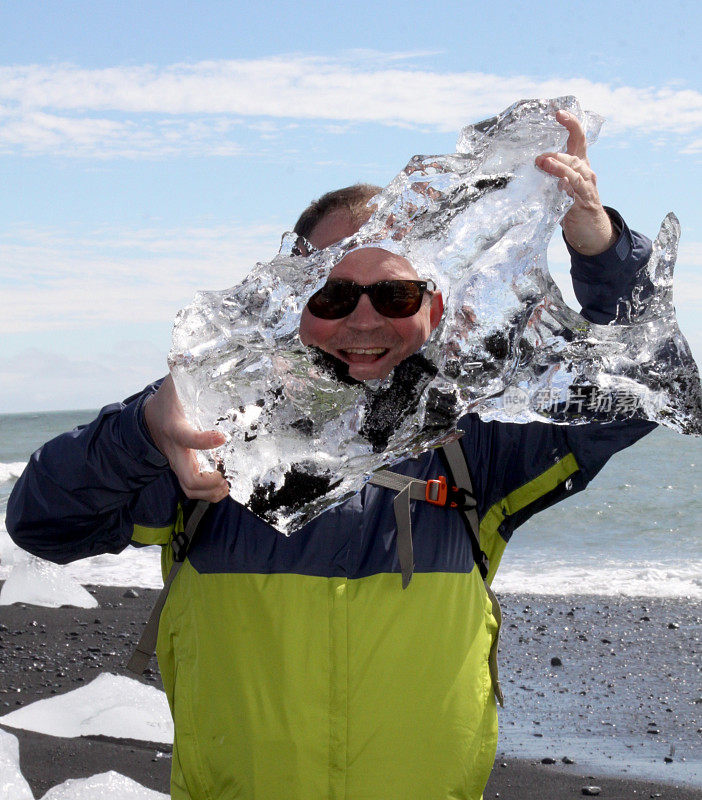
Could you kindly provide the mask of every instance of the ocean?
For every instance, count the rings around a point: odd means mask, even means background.
[[[589,594],[702,599],[702,441],[659,428],[634,446],[615,456],[586,490],[535,516],[516,532],[505,553],[494,586],[498,592],[550,595]],[[5,528],[5,509],[12,486],[33,451],[46,441],[76,425],[89,422],[97,414],[96,410],[0,415],[0,579],[6,578],[13,565],[25,557],[11,542]],[[84,584],[160,586],[159,556],[156,548],[129,549],[122,554],[95,557],[64,567],[69,574]]]

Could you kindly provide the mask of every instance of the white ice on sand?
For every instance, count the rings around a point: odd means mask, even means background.
[[[0,797],[10,800],[34,800],[33,794],[28,783],[21,774],[19,763],[19,745],[17,737],[5,731],[0,728]]]
[[[52,788],[43,796],[42,800],[107,800],[168,800],[168,795],[147,788],[127,777],[113,771],[109,771],[89,778],[77,779],[70,779]],[[0,799],[5,800],[34,800],[34,796],[29,785],[21,773],[19,761],[19,745],[17,737],[0,729]]]
[[[69,738],[87,735],[100,735],[141,740],[160,743],[173,743],[173,727],[165,693],[151,686],[147,686],[131,678],[104,673],[87,685],[61,695],[37,701],[0,718],[0,723],[4,725],[59,737]]]
[[[147,788],[125,776],[113,771],[109,771],[88,778],[78,779],[71,779],[49,790],[41,800],[107,800],[168,800],[168,795]]]
[[[28,556],[27,559],[15,564],[0,591],[0,605],[9,605],[15,603],[23,603],[54,608],[62,606],[72,606],[84,608],[92,608],[98,606],[97,600],[85,589],[59,566],[43,560]]]

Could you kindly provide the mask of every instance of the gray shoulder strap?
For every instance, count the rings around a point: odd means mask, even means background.
[[[427,500],[427,482],[387,470],[379,470],[374,473],[369,483],[393,490],[397,492],[393,502],[397,533],[396,547],[402,576],[402,588],[406,589],[410,582],[414,568],[410,500]]]
[[[497,629],[489,655],[489,669],[496,698],[500,705],[504,707],[504,695],[499,681],[498,664],[497,659],[502,620],[500,605],[492,589],[484,576],[484,585],[492,606],[493,615],[497,623]],[[443,446],[443,451],[457,485],[464,488],[472,495],[473,491],[472,483],[464,452],[459,441],[455,440]],[[461,512],[473,531],[478,544],[480,544],[480,523],[476,506],[470,507],[466,506]]]
[[[443,446],[443,451],[457,485],[465,490],[472,496],[474,495],[471,477],[467,464],[464,452],[459,440],[455,440]],[[467,506],[461,510],[472,530],[478,543],[480,543],[480,522],[477,510],[477,506],[473,504],[472,508]]]
[[[398,492],[393,502],[397,531],[397,550],[402,576],[402,586],[404,590],[409,585],[414,569],[414,564],[410,504],[410,500],[421,500],[439,505],[446,505],[446,486],[443,478],[444,499],[439,503],[437,480],[426,481],[385,470],[378,470],[371,478],[369,482]],[[469,472],[459,439],[442,446],[456,484],[462,491],[461,513],[463,513],[479,541],[479,521]]]

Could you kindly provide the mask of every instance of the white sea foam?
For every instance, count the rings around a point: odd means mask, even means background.
[[[96,735],[135,739],[168,744],[173,742],[173,726],[165,693],[152,686],[145,685],[134,679],[103,672],[89,684],[63,694],[37,701],[0,717],[0,722],[4,725],[58,737],[72,737]]]
[[[6,463],[0,462],[0,484],[5,483],[11,483],[17,480],[23,471],[27,463],[28,462],[12,462]]]
[[[69,575],[82,584],[92,584],[108,586],[135,586],[161,589],[163,585],[160,562],[161,547],[152,546],[143,548],[128,548],[120,554],[104,554],[77,561],[63,567]]]
[[[497,593],[527,593],[541,595],[581,595],[586,594],[633,597],[687,597],[693,599],[702,599],[702,562],[692,561],[664,564],[656,562],[624,563],[608,562],[598,566],[580,567],[546,560],[542,560],[540,569],[523,565],[510,567],[504,566],[497,574],[493,586]]]
[[[496,591],[508,593],[525,592],[548,595],[562,594],[566,595],[583,594],[664,597],[687,597],[702,600],[702,561],[683,557],[675,561],[642,561],[592,560],[578,565],[551,559],[543,553],[534,552],[531,557],[520,554],[517,559],[508,547],[504,562],[497,574],[494,585]],[[161,589],[162,583],[160,564],[160,547],[129,548],[117,555],[106,554],[77,561],[60,568],[66,575],[79,583],[112,586],[132,586]],[[0,580],[8,578],[12,567],[27,560],[30,556],[14,545],[5,530],[4,518],[0,517]],[[539,562],[543,568],[534,569],[534,562]]]

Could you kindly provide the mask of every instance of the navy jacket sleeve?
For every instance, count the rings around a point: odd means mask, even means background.
[[[499,533],[508,540],[512,531],[535,513],[584,488],[615,453],[632,444],[657,426],[641,419],[567,426],[536,422],[525,424],[493,422],[483,423],[473,414],[460,423],[468,435],[462,438],[468,464],[473,466],[481,516],[496,504],[501,506],[504,517]],[[613,246],[598,256],[583,256],[568,246],[571,257],[571,274],[576,296],[582,306],[581,314],[593,322],[605,325],[615,318],[618,299],[630,297],[636,273],[650,258],[652,246],[649,238],[630,230],[617,211],[606,209],[621,233]],[[571,453],[577,465],[575,472],[566,467]],[[522,498],[518,503],[510,504],[510,496]],[[555,473],[560,476],[550,481],[543,478]]]
[[[645,235],[630,230],[621,216],[614,209],[606,208],[613,223],[620,231],[617,241],[605,252],[596,256],[585,256],[578,253],[565,241],[571,258],[571,276],[575,294],[581,306],[581,314],[590,321],[599,324],[606,324],[615,318],[619,298],[630,299],[636,273],[647,262],[652,250],[652,243]]]
[[[92,423],[61,435],[48,442],[32,455],[24,472],[13,488],[6,511],[6,527],[11,537],[19,546],[40,557],[61,563],[104,552],[116,553],[125,548],[132,537],[135,524],[161,528],[173,522],[178,496],[178,486],[165,458],[154,446],[144,426],[142,412],[143,401],[158,387],[153,383],[141,393],[119,403],[106,406]]]

